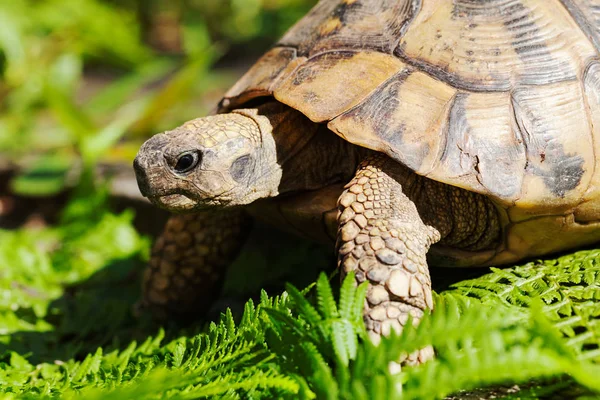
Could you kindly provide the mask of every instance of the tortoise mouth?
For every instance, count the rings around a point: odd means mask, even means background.
[[[150,201],[157,206],[163,209],[174,212],[182,212],[195,210],[198,206],[198,202],[195,200],[182,194],[168,194],[166,195],[161,195],[149,197]]]

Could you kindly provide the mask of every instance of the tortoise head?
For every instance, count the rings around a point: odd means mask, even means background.
[[[193,120],[171,131],[155,135],[143,144],[133,162],[139,188],[142,194],[158,206],[173,212],[180,212],[196,210],[219,206],[246,205],[260,198],[276,196],[282,173],[277,161],[276,148],[269,119],[252,110],[237,110],[231,113],[210,116]]]

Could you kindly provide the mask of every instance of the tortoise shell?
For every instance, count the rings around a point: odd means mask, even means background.
[[[298,110],[316,123],[326,123],[331,130],[352,143],[383,152],[423,176],[487,195],[505,207],[554,214],[579,205],[579,218],[597,220],[600,213],[596,203],[598,175],[595,155],[600,143],[600,0],[322,0],[301,20],[226,93],[218,111],[225,112],[259,96],[270,96]]]

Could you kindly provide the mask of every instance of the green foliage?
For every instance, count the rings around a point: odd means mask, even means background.
[[[279,373],[265,344],[266,320],[260,310],[265,307],[276,310],[285,308],[286,298],[270,298],[264,293],[258,308],[248,301],[238,326],[228,310],[217,323],[212,323],[204,333],[192,334],[180,330],[165,334],[165,330],[155,327],[133,317],[130,310],[138,295],[139,269],[147,258],[148,241],[138,235],[132,226],[132,215],[129,211],[117,216],[105,210],[102,196],[75,198],[65,210],[60,227],[36,230],[0,231],[0,286],[4,295],[0,300],[0,393],[33,398],[61,397],[66,398],[191,398],[219,396],[234,398],[240,393],[273,393],[298,391],[298,385],[294,379]]]
[[[365,340],[360,322],[360,312],[341,315],[333,301],[325,276],[321,275],[317,284],[317,305],[316,309],[292,287],[288,287],[293,309],[299,314],[297,319],[283,312],[267,311],[277,332],[276,338],[268,341],[271,348],[286,359],[295,361],[283,365],[285,371],[307,381],[302,385],[312,390],[304,392],[304,398],[385,399],[433,399],[443,397],[458,390],[511,382],[524,382],[533,378],[540,379],[568,374],[581,385],[600,394],[600,385],[596,378],[600,372],[600,366],[577,359],[577,345],[561,335],[560,326],[553,325],[545,316],[540,303],[533,308],[509,307],[499,303],[485,303],[452,291],[444,293],[436,298],[436,312],[425,316],[417,327],[409,326],[403,330],[402,334],[383,339],[378,347]],[[402,356],[427,346],[435,346],[436,359],[417,367],[405,367],[401,374],[390,374],[389,364],[401,360]],[[340,306],[361,309],[364,298],[362,287],[354,294],[350,276],[342,285]],[[362,338],[357,348],[356,338]]]
[[[265,41],[270,41],[282,35],[286,29],[307,13],[310,7],[316,4],[317,0],[248,0],[244,1],[226,0],[205,0],[200,2],[189,1],[186,5],[193,10],[204,16],[205,22],[215,38],[219,40],[226,40],[233,43],[242,43],[252,39],[261,39]]]
[[[137,284],[126,280],[128,276],[136,271],[147,257],[149,241],[139,236],[132,225],[133,216],[131,211],[116,215],[104,210],[99,199],[86,197],[75,199],[65,211],[63,224],[58,227],[35,230],[0,231],[0,289],[4,295],[0,297],[0,356],[15,351],[32,357],[38,361],[54,357],[69,358],[89,349],[87,342],[94,342],[98,345],[110,343],[115,332],[122,327],[122,323],[131,320],[128,310],[123,307],[124,302],[133,302],[137,296]],[[69,287],[84,283],[87,290],[76,290]],[[76,209],[79,219],[71,219]]]
[[[129,309],[139,294],[137,272],[147,257],[148,243],[131,228],[131,213],[115,215],[105,209],[101,198],[78,198],[67,207],[60,226],[36,231],[0,232],[0,289],[0,392],[11,398],[161,399],[230,398],[436,399],[464,389],[537,381],[527,389],[531,397],[565,390],[582,394],[600,394],[597,346],[598,329],[595,297],[600,281],[595,269],[600,255],[597,251],[581,252],[554,260],[501,270],[459,284],[436,297],[436,310],[413,327],[410,322],[401,334],[382,339],[377,347],[366,338],[361,316],[367,286],[355,286],[351,273],[343,282],[337,299],[324,273],[308,290],[300,291],[290,284],[282,297],[272,298],[263,293],[257,307],[249,300],[237,320],[229,310],[198,334],[175,327],[160,329],[143,319],[136,320]],[[436,349],[436,359],[418,367],[405,367],[397,374],[389,366],[409,353],[431,345]]]
[[[0,49],[2,72],[0,96],[3,114],[0,120],[0,148],[21,154],[33,145],[43,150],[63,146],[71,141],[77,143],[99,131],[93,116],[74,98],[81,83],[82,73],[85,62],[100,58],[106,62],[119,63],[127,69],[149,61],[150,51],[139,42],[137,28],[130,15],[93,0],[50,1],[38,2],[27,0],[16,0],[0,3]],[[49,124],[48,110],[57,124]],[[106,34],[110,25],[111,35]]]
[[[473,280],[464,281],[454,285],[454,291],[479,300],[486,304],[496,304],[500,303],[515,307],[526,307],[536,301],[540,301],[544,304],[543,311],[552,323],[558,327],[580,359],[600,362],[600,250],[578,252],[552,260],[530,262],[524,265],[508,269],[493,269],[492,273]]]
[[[433,316],[425,318],[416,329],[406,330],[399,338],[388,341],[389,349],[400,347],[409,352],[427,344],[433,345],[437,353],[436,359],[420,367],[406,370],[403,398],[420,399],[434,399],[462,389],[468,389],[487,385],[511,382],[524,382],[533,378],[539,379],[568,373],[580,384],[596,392],[600,389],[595,377],[600,371],[598,366],[583,362],[578,362],[574,352],[561,337],[558,329],[549,322],[537,308],[524,312],[500,306],[492,307],[451,294],[444,294],[437,299],[438,308]]]
[[[166,398],[187,399],[218,396],[237,397],[236,393],[241,391],[248,393],[260,391],[266,393],[281,391],[295,393],[299,388],[294,379],[277,372],[269,363],[272,357],[261,343],[264,329],[260,309],[265,305],[281,307],[281,301],[266,298],[264,303],[255,308],[251,302],[247,303],[239,328],[234,322],[231,313],[225,313],[219,322],[210,325],[208,332],[190,337],[180,337],[167,343],[162,343],[163,333],[150,337],[139,346],[134,340],[124,351],[114,351],[104,355],[101,347],[81,361],[70,360],[65,362],[45,363],[36,367],[15,352],[11,352],[7,363],[3,367],[0,374],[0,386],[5,393],[26,394],[28,398],[43,398],[59,393],[64,399],[81,397],[102,399],[127,398]]]

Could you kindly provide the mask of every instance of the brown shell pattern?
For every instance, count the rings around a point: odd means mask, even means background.
[[[600,177],[595,155],[600,153],[600,0],[321,0],[308,15],[291,28],[275,47],[263,56],[226,95],[221,105],[221,112],[236,107],[257,96],[270,96],[302,112],[315,122],[328,124],[329,128],[350,142],[383,152],[424,176],[491,196],[501,204],[514,205],[521,210],[542,208],[550,212],[599,197]]]

